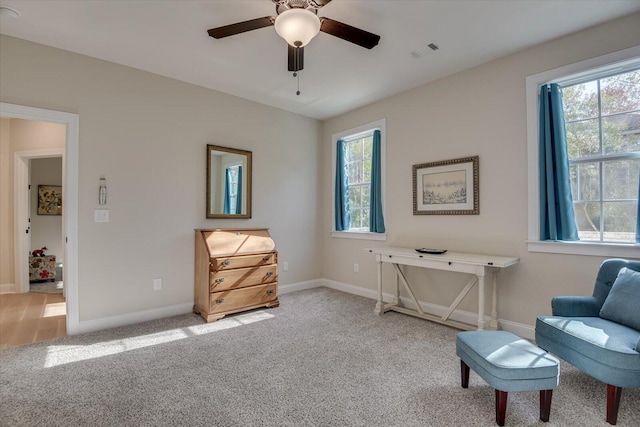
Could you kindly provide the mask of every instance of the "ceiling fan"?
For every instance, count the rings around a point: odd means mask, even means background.
[[[318,10],[327,5],[332,0],[272,0],[276,7],[276,17],[268,16],[219,27],[208,30],[209,36],[218,39],[269,26],[275,26],[276,33],[288,42],[288,70],[295,72],[303,69],[304,47],[321,31],[371,50],[379,43],[380,36],[358,28],[324,17],[317,17]]]

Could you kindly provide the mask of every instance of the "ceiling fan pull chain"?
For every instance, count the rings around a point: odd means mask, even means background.
[[[298,71],[293,73],[293,76],[297,78],[297,88],[296,95],[298,95],[299,96],[301,92],[300,91],[300,71]]]

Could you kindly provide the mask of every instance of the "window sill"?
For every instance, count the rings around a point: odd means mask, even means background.
[[[580,255],[610,257],[635,258],[640,258],[640,244],[627,244],[605,243],[581,242],[542,241],[527,241],[528,249],[529,252],[537,252]]]
[[[386,233],[357,232],[351,231],[331,231],[331,236],[335,238],[358,239],[365,240],[369,240],[386,241]]]

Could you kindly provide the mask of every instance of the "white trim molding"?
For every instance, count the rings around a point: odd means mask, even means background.
[[[86,333],[138,323],[184,314],[192,313],[194,304],[192,300],[191,302],[148,310],[86,321],[79,323],[76,333]],[[374,303],[377,298],[377,291],[328,279],[321,278],[307,281],[278,286],[278,293],[282,295],[293,292],[324,287],[367,298],[372,300],[371,312],[373,316]],[[500,329],[509,331],[527,339],[534,340],[535,331],[533,326],[505,320],[499,320]],[[464,323],[473,324],[477,321],[477,313],[460,310],[455,310],[451,318]],[[420,305],[426,313],[441,316],[447,311],[448,307],[420,301]],[[411,308],[413,303],[410,299],[402,297],[402,302],[406,307]],[[393,294],[384,293],[383,298],[386,303],[393,300]],[[491,319],[487,316],[487,322]]]
[[[190,313],[193,311],[194,302],[189,302],[170,306],[113,316],[85,321],[80,322],[76,331],[77,334],[86,333],[123,326],[149,321],[169,317]]]
[[[321,279],[322,285],[329,288],[365,297],[375,301],[377,298],[377,291],[372,289],[364,288],[327,279]],[[499,329],[508,331],[527,339],[532,340],[535,338],[535,327],[530,325],[499,319],[498,321]],[[450,319],[460,322],[472,325],[477,324],[479,314],[472,312],[457,309],[451,314]],[[422,301],[418,302],[425,313],[441,317],[448,311],[448,307]],[[400,297],[404,306],[410,309],[416,309],[415,305],[411,299],[406,297]],[[393,301],[394,295],[387,293],[383,293],[383,302],[388,303]],[[487,325],[491,319],[490,316],[485,316],[485,320]],[[371,310],[373,315],[374,304],[372,304]]]
[[[332,218],[334,218],[335,206],[335,188],[336,166],[336,145],[338,140],[348,137],[356,137],[370,131],[378,129],[381,133],[381,166],[382,186],[381,190],[383,217],[386,218],[386,183],[387,179],[386,170],[386,119],[383,118],[354,128],[333,134],[331,141],[332,146],[331,149],[332,155],[331,159],[332,183]],[[367,231],[337,231],[335,228],[335,219],[332,219],[332,225],[331,236],[335,238],[360,239],[363,240],[377,240],[386,241],[386,233],[375,233]]]
[[[386,233],[359,232],[349,231],[333,231],[330,236],[337,238],[356,239],[365,240],[386,241]]]
[[[64,258],[65,268],[66,326],[68,336],[79,333],[78,268],[78,186],[79,164],[79,115],[70,113],[0,102],[0,116],[10,118],[58,123],[66,125],[66,138],[63,159],[63,189],[64,193],[63,202],[64,220],[63,227],[66,241]],[[16,275],[20,273],[16,270]]]
[[[0,284],[0,294],[13,293],[17,293],[18,288],[16,284],[14,283],[2,283],[4,284]]]
[[[174,316],[191,313],[193,312],[194,301],[159,308],[95,319],[80,322],[75,333],[86,333],[154,320]],[[321,280],[312,280],[308,281],[278,286],[278,293],[282,294],[309,289],[316,288],[322,286]]]
[[[598,256],[636,258],[640,257],[640,244],[616,244],[589,242],[557,242],[540,240],[539,203],[538,142],[538,90],[541,85],[561,79],[571,75],[576,76],[584,76],[608,65],[612,70],[619,66],[621,70],[628,65],[629,60],[640,57],[640,45],[629,48],[533,75],[526,77],[527,136],[528,176],[528,251],[533,252],[540,252]]]
[[[319,280],[312,280],[301,282],[283,285],[278,284],[278,294],[285,294],[298,291],[316,288],[322,286],[322,282],[318,279]]]

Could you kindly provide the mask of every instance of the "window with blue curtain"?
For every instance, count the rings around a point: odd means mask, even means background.
[[[382,197],[381,193],[382,189],[381,164],[381,131],[376,129],[373,133],[372,149],[371,170],[370,203],[369,230],[370,232],[379,233],[385,233],[385,228],[382,203]]]
[[[381,129],[373,129],[352,134],[336,141],[336,167],[334,197],[335,215],[335,231],[346,231],[383,234],[386,230],[384,221],[383,204],[383,176],[382,153],[383,149]]]
[[[539,128],[540,150],[539,154],[540,204],[540,240],[566,240],[573,241],[578,240],[578,236],[574,212],[565,129],[564,114],[562,103],[562,96],[558,85],[554,84],[540,87],[539,109]]]
[[[597,72],[587,76],[569,77],[541,87],[539,99],[539,130],[540,240],[576,240],[607,243],[640,243],[640,80],[640,69]]]
[[[336,166],[335,189],[334,195],[335,197],[335,227],[336,231],[345,231],[350,229],[349,195],[348,192],[348,174],[345,163],[345,142],[342,140],[338,140],[336,144]]]

